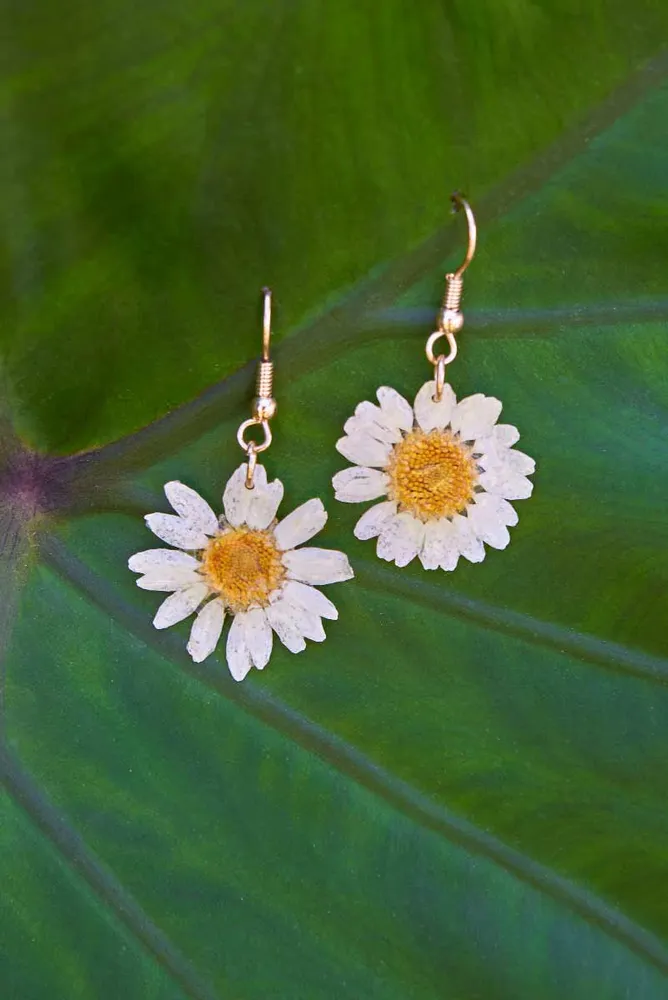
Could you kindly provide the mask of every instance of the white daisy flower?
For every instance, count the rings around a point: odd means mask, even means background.
[[[352,503],[384,499],[363,514],[353,531],[358,539],[377,537],[377,556],[403,567],[418,556],[425,569],[454,570],[461,556],[475,563],[485,559],[485,544],[498,549],[506,548],[510,539],[508,528],[518,522],[517,512],[508,501],[529,498],[533,485],[526,477],[535,471],[535,461],[512,447],[520,438],[516,427],[497,423],[503,404],[498,399],[477,394],[457,402],[452,387],[446,384],[439,402],[435,398],[435,381],[429,381],[418,391],[413,408],[394,388],[382,387],[377,391],[378,406],[367,401],[360,403],[344,427],[346,435],[337,442],[337,450],[354,465],[334,475],[333,482],[337,500]]]
[[[283,495],[283,485],[278,479],[268,483],[265,468],[256,464],[253,489],[245,488],[247,465],[243,464],[231,476],[223,495],[224,515],[219,519],[200,494],[176,480],[165,485],[165,493],[176,514],[153,513],[146,516],[146,523],[153,533],[173,548],[142,551],[129,558],[130,570],[142,574],[136,584],[143,589],[171,592],[158,609],[152,624],[161,630],[197,613],[186,649],[195,662],[201,662],[217,648],[226,615],[234,615],[227,639],[226,656],[231,675],[240,682],[253,666],[262,670],[271,658],[273,631],[292,653],[305,649],[305,639],[324,641],[323,618],[335,620],[339,615],[333,603],[315,587],[350,579],[354,575],[345,553],[313,547],[297,548],[322,530],[328,516],[320,499],[310,499],[279,522],[274,519]]]

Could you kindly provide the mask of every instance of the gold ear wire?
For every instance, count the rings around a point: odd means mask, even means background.
[[[445,276],[448,278],[461,278],[471,262],[475,253],[477,241],[477,227],[474,214],[468,202],[460,193],[456,192],[451,195],[451,200],[453,204],[453,212],[455,213],[463,209],[466,215],[468,227],[468,242],[466,255],[464,260],[457,270],[450,275]]]
[[[463,276],[475,254],[477,239],[477,228],[474,214],[468,201],[457,191],[451,195],[454,213],[462,209],[465,213],[468,227],[468,239],[465,259],[455,271],[446,274],[446,290],[444,299],[438,318],[438,328],[428,339],[426,346],[426,357],[435,366],[436,399],[440,401],[445,383],[445,369],[457,356],[456,334],[463,328],[464,318],[460,308],[463,289]],[[447,356],[434,354],[434,346],[441,337],[445,337],[450,348]]]
[[[269,424],[276,412],[277,404],[273,394],[273,381],[274,365],[270,355],[272,291],[266,286],[263,290],[263,315],[262,356],[258,365],[256,381],[256,394],[252,404],[252,417],[244,421],[240,426],[237,433],[238,443],[248,456],[248,466],[245,485],[247,489],[252,489],[255,469],[257,462],[257,455],[269,448],[272,441],[272,434]],[[261,426],[265,435],[262,442],[246,441],[244,436],[246,430],[253,426]]]

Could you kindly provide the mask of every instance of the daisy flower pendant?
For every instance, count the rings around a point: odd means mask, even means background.
[[[263,670],[271,656],[274,632],[290,652],[302,652],[308,639],[318,642],[326,639],[322,621],[339,617],[334,604],[316,587],[350,579],[354,574],[344,552],[301,545],[322,530],[328,516],[320,499],[310,499],[279,522],[275,517],[284,493],[280,480],[268,482],[265,469],[257,463],[252,490],[245,487],[247,464],[242,464],[229,479],[223,495],[224,514],[219,519],[209,505],[195,490],[175,480],[163,487],[175,514],[153,513],[144,518],[151,531],[171,548],[151,549],[134,554],[128,561],[129,568],[140,575],[136,585],[147,590],[169,592],[152,621],[157,630],[169,627],[196,613],[186,650],[195,662],[201,662],[213,653],[220,639],[226,617],[232,617],[226,644],[226,662],[234,679],[241,682],[253,666]]]
[[[360,403],[344,426],[345,436],[336,443],[337,450],[354,465],[337,473],[332,480],[337,500],[352,503],[383,499],[364,513],[353,532],[361,540],[377,537],[377,556],[403,568],[417,556],[425,569],[455,570],[460,557],[479,563],[485,558],[485,545],[503,550],[510,543],[509,527],[517,524],[518,515],[510,502],[530,497],[533,488],[528,478],[536,469],[532,458],[513,448],[520,436],[515,426],[497,423],[502,407],[500,400],[477,393],[458,402],[450,385],[445,385],[439,401],[435,398],[436,386],[434,379],[422,385],[412,406],[393,388],[382,387],[377,390],[378,406],[368,401]]]

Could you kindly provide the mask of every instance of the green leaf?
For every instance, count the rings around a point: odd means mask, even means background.
[[[552,12],[519,2],[414,6],[392,0],[380,7],[246,4],[83,7],[63,25],[62,11],[10,13],[3,109],[8,136],[2,216],[5,230],[4,401],[0,478],[0,651],[5,650],[2,965],[10,996],[30,1000],[99,997],[490,1000],[663,998],[668,993],[668,813],[664,801],[668,724],[668,663],[663,622],[668,524],[662,489],[668,402],[664,281],[667,156],[660,141],[668,107],[665,57],[628,74],[654,51],[666,14],[616,3]],[[319,494],[331,512],[323,543],[349,552],[358,578],[336,590],[340,619],[299,658],[277,648],[269,668],[236,685],[220,656],[194,665],[185,652],[187,625],[162,633],[150,626],[157,595],[138,590],[126,568],[128,555],[151,544],[140,514],[165,507],[161,484],[178,476],[215,503],[240,456],[234,433],[247,412],[259,339],[257,290],[266,281],[275,286],[282,340],[276,353],[279,413],[266,467],[285,482],[287,507]],[[474,199],[481,230],[480,251],[466,281],[466,326],[451,377],[458,395],[481,391],[498,396],[538,465],[534,498],[522,505],[510,549],[448,575],[384,566],[351,532],[360,510],[333,504],[330,479],[342,463],[333,445],[354,405],[387,383],[411,397],[430,373],[422,352],[441,295],[443,271],[462,253],[462,222],[443,224],[449,187],[464,186]]]

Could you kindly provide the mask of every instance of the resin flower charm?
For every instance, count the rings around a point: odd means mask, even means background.
[[[520,437],[515,427],[496,423],[503,406],[497,399],[477,394],[457,402],[452,388],[445,384],[440,401],[435,400],[436,381],[429,381],[418,391],[413,408],[396,390],[382,386],[377,393],[379,407],[367,401],[360,403],[344,427],[346,435],[337,442],[337,450],[355,465],[335,474],[333,481],[337,500],[353,503],[388,497],[368,510],[357,523],[354,534],[361,540],[378,536],[377,556],[404,567],[418,555],[425,569],[454,570],[461,555],[473,563],[485,559],[485,544],[501,550],[510,542],[508,527],[518,523],[516,511],[508,501],[529,498],[533,485],[526,477],[534,472],[535,461],[512,447]]]
[[[197,613],[186,648],[194,661],[201,662],[214,651],[221,635],[226,614],[234,617],[227,637],[226,656],[231,675],[240,682],[253,666],[262,670],[270,659],[274,631],[290,652],[302,652],[307,638],[318,642],[326,639],[321,618],[335,619],[339,616],[333,603],[314,587],[351,579],[354,574],[343,552],[312,547],[297,548],[320,531],[328,518],[321,500],[312,498],[279,522],[274,519],[284,493],[281,481],[268,482],[263,466],[255,466],[253,489],[245,488],[247,467],[244,463],[230,477],[223,496],[224,514],[219,520],[207,502],[192,489],[177,481],[165,484],[165,493],[176,514],[152,513],[145,520],[152,533],[173,548],[147,550],[131,556],[128,568],[143,575],[136,582],[142,589],[172,592],[160,606],[152,624],[161,630]]]

